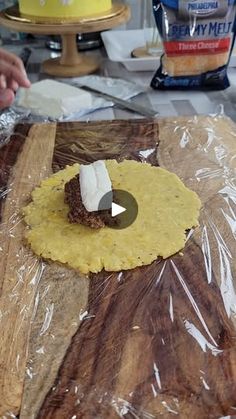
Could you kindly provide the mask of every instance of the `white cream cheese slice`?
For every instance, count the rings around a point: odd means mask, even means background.
[[[97,210],[104,209],[110,209],[112,204],[112,186],[110,178],[104,161],[100,160],[88,165],[80,165],[80,185],[82,201],[84,206],[88,212],[99,211]],[[110,192],[109,199],[102,202],[102,208],[100,204],[103,197]]]
[[[18,105],[28,109],[34,113],[53,118],[60,118],[64,116],[69,116],[82,110],[92,108],[92,97],[90,93],[76,87],[54,80],[46,79],[32,84],[29,89],[20,88],[18,95]]]

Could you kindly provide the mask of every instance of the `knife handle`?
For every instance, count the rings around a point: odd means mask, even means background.
[[[26,70],[31,54],[32,54],[32,50],[28,47],[24,47],[20,53],[19,58],[21,58],[22,61],[24,65],[24,66]]]

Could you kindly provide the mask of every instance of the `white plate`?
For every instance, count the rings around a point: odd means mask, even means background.
[[[154,71],[158,69],[160,62],[160,57],[131,58],[131,53],[134,49],[145,45],[145,35],[144,30],[140,29],[141,30],[131,30],[109,31],[102,32],[102,37],[108,56],[111,61],[120,62],[130,71]],[[230,67],[236,67],[236,47],[233,51],[229,64]]]
[[[111,61],[120,62],[130,71],[155,71],[159,67],[160,61],[160,57],[131,58],[131,53],[134,49],[140,47],[145,46],[145,35],[144,30],[130,30],[110,31],[106,31],[101,34],[108,56]]]

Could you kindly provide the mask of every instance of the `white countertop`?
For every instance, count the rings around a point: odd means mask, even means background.
[[[159,112],[160,116],[173,116],[182,115],[205,114],[221,112],[223,108],[226,115],[236,121],[236,68],[231,67],[228,71],[231,86],[225,90],[221,91],[211,91],[207,92],[201,91],[155,91],[150,88],[147,93],[140,95],[131,100],[142,105],[154,109]],[[86,54],[89,54],[102,56],[102,60],[101,67],[98,73],[103,76],[116,77],[131,81],[140,85],[149,86],[152,76],[152,72],[130,72],[120,63],[112,62],[108,59],[104,50],[95,50]],[[29,45],[33,51],[27,69],[27,71],[32,82],[48,77],[47,75],[41,73],[41,65],[42,61],[50,57],[55,56],[56,53],[50,51],[44,47],[44,42],[39,41]],[[120,119],[136,118],[140,116],[131,112],[114,107],[100,110],[81,118],[81,120],[89,120]],[[6,48],[15,53],[19,54],[24,45],[5,45]]]

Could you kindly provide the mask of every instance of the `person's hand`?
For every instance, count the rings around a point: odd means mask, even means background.
[[[28,79],[22,60],[14,54],[11,53],[1,48],[0,49],[0,109],[10,106],[13,102],[15,97],[15,93],[19,87],[30,87],[30,82]]]

